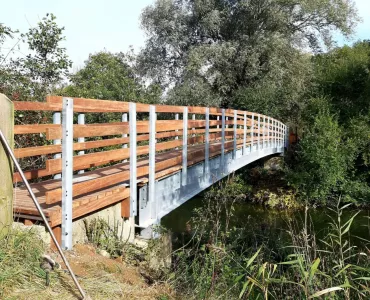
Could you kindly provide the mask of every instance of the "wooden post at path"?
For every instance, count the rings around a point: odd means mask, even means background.
[[[12,181],[13,173],[13,164],[10,157],[7,154],[2,144],[0,142],[0,240],[7,233],[13,222],[13,179]],[[0,128],[13,150],[14,140],[14,110],[13,103],[4,95],[0,93]]]

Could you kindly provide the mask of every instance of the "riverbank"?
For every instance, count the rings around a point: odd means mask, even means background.
[[[65,270],[60,256],[55,252],[46,248],[30,228],[29,232],[12,231],[0,244],[0,299],[55,299],[66,300],[78,298],[79,293],[75,287],[70,276]],[[67,257],[74,272],[83,288],[92,299],[159,299],[163,300],[174,299],[174,292],[169,285],[162,281],[148,268],[144,259],[144,251],[126,248],[122,249],[122,255],[114,258],[107,257],[108,253],[100,250],[92,245],[76,244],[72,251],[65,252]],[[41,264],[43,254],[47,254],[60,264],[62,268],[48,272]]]
[[[230,178],[204,194],[204,199],[196,199],[184,205],[193,206],[191,219],[186,220],[184,211],[178,211],[176,215],[168,215],[161,223],[175,231],[175,242],[177,249],[173,254],[172,277],[170,282],[178,292],[191,299],[268,299],[310,299],[324,295],[333,299],[368,299],[370,290],[368,280],[370,272],[369,245],[369,211],[360,213],[356,210],[350,210],[347,205],[339,203],[335,209],[279,210],[245,202],[240,195],[240,181],[234,182],[235,178]],[[182,228],[171,226],[171,222],[176,223],[183,222]]]

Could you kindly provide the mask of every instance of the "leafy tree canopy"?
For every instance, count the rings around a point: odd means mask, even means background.
[[[24,57],[19,57],[15,59],[9,59],[3,62],[0,66],[0,83],[1,81],[0,91],[6,94],[13,99],[41,100],[58,84],[68,75],[68,71],[72,63],[69,59],[66,53],[66,49],[61,46],[61,43],[64,39],[63,32],[65,27],[60,27],[56,22],[56,17],[52,14],[47,14],[34,28],[30,28],[28,32],[24,34],[20,34],[19,40],[27,43],[29,54]],[[2,26],[0,29],[0,42],[1,40],[1,32],[3,32],[2,38],[12,36],[13,32],[10,28]]]
[[[122,53],[115,54],[108,52],[100,52],[89,56],[84,67],[74,74],[70,76],[71,84],[64,88],[60,93],[64,95],[79,97],[102,99],[108,99],[122,101],[127,101],[147,103],[158,103],[161,91],[157,86],[153,85],[147,87],[136,77],[134,72],[130,65],[130,57]]]
[[[275,98],[293,88],[292,97],[305,82],[306,72],[301,72],[302,77],[296,77],[300,70],[305,70],[307,65],[297,49],[311,49],[318,52],[325,45],[330,46],[333,31],[338,30],[345,35],[351,34],[357,19],[353,1],[329,0],[157,0],[154,5],[146,8],[142,15],[142,26],[148,34],[146,46],[138,58],[138,68],[141,74],[166,87],[173,87],[192,92],[199,83],[203,90],[208,86],[208,94],[214,95],[214,104],[219,104],[221,96],[221,104],[225,106],[247,106],[243,98],[250,96],[250,88],[257,88],[257,92],[252,96],[259,99],[258,94],[273,81],[272,94]],[[288,103],[288,106],[300,106],[295,103]],[[171,101],[179,101],[176,97],[170,97]],[[293,78],[295,82],[290,87],[289,83]],[[237,101],[232,103],[235,96]],[[183,88],[186,84],[190,88]]]

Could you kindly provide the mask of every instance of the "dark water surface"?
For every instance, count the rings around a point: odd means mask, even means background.
[[[251,230],[252,235],[256,229],[260,230],[270,237],[281,237],[292,225],[296,228],[302,228],[304,223],[304,210],[291,212],[269,209],[257,204],[245,203],[235,205],[234,215],[232,221],[232,225],[238,227],[243,227]],[[186,225],[190,220],[194,214],[194,208],[200,208],[204,205],[202,197],[195,197],[184,204],[166,216],[162,218],[161,223],[166,228],[171,230],[176,236],[186,231]],[[327,235],[330,225],[332,221],[330,217],[337,219],[337,215],[328,209],[322,208],[309,209],[309,218],[315,233],[317,239],[321,239]],[[353,221],[350,232],[351,238],[351,244],[359,246],[363,246],[364,242],[356,237],[368,240],[370,240],[370,210],[362,210]],[[342,219],[342,225],[359,210],[351,209],[347,209],[343,212]]]

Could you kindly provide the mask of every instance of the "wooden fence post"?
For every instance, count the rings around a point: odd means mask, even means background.
[[[0,144],[0,238],[4,236],[8,231],[13,221],[13,165],[10,157],[6,153],[5,148]],[[0,93],[0,129],[3,133],[9,144],[13,149],[14,141],[14,110],[13,103],[4,95]]]

